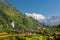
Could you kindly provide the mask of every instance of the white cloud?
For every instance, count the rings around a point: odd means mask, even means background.
[[[46,19],[42,14],[32,13],[24,13],[28,16],[30,16],[37,20],[41,20]]]

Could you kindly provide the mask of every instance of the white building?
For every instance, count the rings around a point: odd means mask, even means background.
[[[11,23],[12,27],[15,27],[15,23],[13,22]]]

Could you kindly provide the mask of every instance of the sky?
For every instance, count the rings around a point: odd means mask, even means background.
[[[5,2],[7,2],[13,5],[20,11],[24,13],[38,13],[43,15],[47,18],[48,18],[52,16],[60,16],[60,0],[5,0]]]

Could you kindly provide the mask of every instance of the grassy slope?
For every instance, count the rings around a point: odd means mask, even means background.
[[[21,12],[19,12],[15,7],[10,4],[0,1],[0,29],[5,29],[6,30],[6,29],[37,29],[37,26],[41,27],[42,26],[42,24],[40,24],[39,22],[33,19],[34,19],[27,16]],[[11,22],[13,22],[14,20],[15,24],[16,25],[15,28],[12,28],[12,26],[11,26]],[[7,28],[5,29],[5,28]]]

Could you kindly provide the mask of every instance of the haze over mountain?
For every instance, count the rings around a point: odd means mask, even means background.
[[[51,16],[53,17],[49,17],[51,18],[46,20],[47,22],[44,24],[49,25],[59,25],[60,23],[60,16]]]
[[[34,13],[30,14],[32,13],[28,14],[30,13],[26,13],[26,15],[32,17],[40,22],[45,25],[51,25],[49,26],[56,25],[60,24],[60,16],[53,16],[48,19],[44,17],[44,16],[40,14]]]

